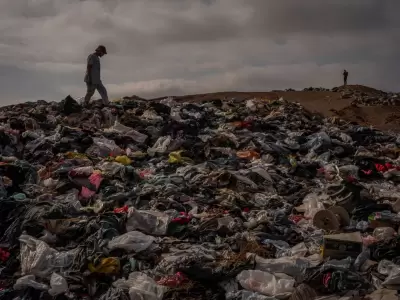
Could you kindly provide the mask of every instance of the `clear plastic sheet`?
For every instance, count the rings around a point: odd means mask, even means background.
[[[304,215],[307,218],[312,218],[315,214],[317,212],[322,209],[324,209],[324,206],[322,202],[320,202],[320,196],[314,193],[310,193],[312,194],[308,194],[303,200],[305,210]]]
[[[378,267],[378,272],[383,275],[387,275],[386,279],[382,282],[382,286],[392,289],[400,289],[400,266],[391,262],[387,260],[383,260],[379,262]]]
[[[272,273],[283,273],[293,277],[300,278],[304,277],[304,273],[307,268],[315,266],[320,262],[320,258],[317,256],[312,256],[308,258],[285,257],[268,259],[260,257],[261,256],[254,256],[256,264],[256,269],[259,270]],[[249,257],[253,254],[248,254]]]
[[[65,278],[58,274],[56,273],[51,274],[50,283],[51,288],[49,290],[49,294],[54,297],[60,294],[62,294],[68,291],[68,284]]]
[[[136,253],[144,251],[152,245],[155,240],[154,236],[146,235],[137,231],[132,231],[121,235],[113,239],[109,242],[108,247],[110,250],[121,249],[131,252],[136,252]]]
[[[152,211],[138,210],[131,208],[128,214],[128,219],[126,224],[126,228],[128,232],[130,231],[139,230],[152,235],[165,235],[167,231],[168,225],[171,219],[171,217],[167,215],[157,211]]]
[[[113,140],[111,140],[104,138],[98,138],[96,137],[92,139],[94,143],[91,147],[87,149],[86,154],[97,157],[106,157],[112,155],[112,156],[123,155],[124,151],[118,146],[116,144]]]
[[[48,288],[49,287],[45,284],[40,283],[36,281],[36,277],[33,275],[27,275],[17,279],[13,287],[16,290],[22,290],[30,287],[36,290],[47,290]]]
[[[257,270],[245,270],[240,273],[237,277],[237,279],[243,288],[250,291],[257,292],[269,296],[273,296],[279,299],[283,299],[288,297],[293,292],[294,288],[295,281],[292,277],[282,274],[279,275],[261,271]]]
[[[28,235],[21,235],[19,239],[21,243],[21,249],[20,253],[21,261],[21,273],[24,275],[33,275],[44,278],[49,277],[53,271],[61,271],[68,268],[72,265],[76,252],[75,250],[59,252],[51,248],[44,242],[36,239]]]
[[[152,156],[153,156],[157,153],[163,153],[167,152],[167,150],[172,141],[172,138],[169,136],[162,136],[164,137],[159,137],[158,139],[152,147],[147,149],[147,153]]]
[[[394,237],[396,234],[395,230],[391,227],[379,227],[375,229],[372,235],[377,241],[388,240]]]
[[[118,288],[125,290],[129,290],[130,300],[136,300],[138,299],[143,300],[162,300],[164,294],[166,290],[166,287],[158,285],[152,278],[143,273],[138,272],[134,272],[130,274],[128,279],[120,279],[114,282],[113,285]]]

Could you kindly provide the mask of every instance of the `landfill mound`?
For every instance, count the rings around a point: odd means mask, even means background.
[[[227,99],[237,101],[245,101],[254,98],[261,99],[278,100],[281,96],[286,100],[299,103],[311,112],[321,114],[327,117],[339,117],[349,122],[360,123],[366,126],[373,126],[381,130],[390,130],[400,132],[400,125],[399,121],[400,117],[400,94],[396,93],[386,92],[362,85],[349,85],[345,86],[335,87],[331,89],[310,87],[299,91],[292,89],[288,89],[284,91],[280,90],[269,92],[224,92],[173,97],[179,102],[188,102],[201,103],[218,99],[224,101]],[[152,99],[158,101],[164,98]]]
[[[343,99],[350,98],[354,98],[352,104],[366,106],[396,106],[400,105],[400,93],[390,93],[374,89],[369,87],[358,85],[351,86],[344,86],[337,88],[331,90],[335,92],[340,92]]]
[[[353,123],[337,116],[326,103],[338,109],[344,104],[339,93],[319,90],[315,92],[225,93],[147,100],[134,96],[124,98],[107,107],[95,101],[90,108],[83,108],[69,96],[60,103],[40,101],[9,106],[0,110],[1,135],[0,180],[0,299],[71,299],[130,300],[192,299],[267,300],[280,299],[303,300],[376,299],[395,300],[400,286],[400,239],[398,235],[400,220],[400,189],[399,138],[396,134]],[[303,107],[315,108],[318,101],[325,101],[318,115]]]

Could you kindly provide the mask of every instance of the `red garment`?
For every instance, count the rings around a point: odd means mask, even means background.
[[[152,174],[152,171],[150,170],[143,170],[139,172],[139,176],[142,178],[146,178],[147,176]]]
[[[192,217],[192,216],[184,212],[181,212],[179,217],[174,218],[174,219],[170,222],[182,225],[188,224],[191,221]]]
[[[174,275],[170,275],[162,278],[158,281],[156,282],[160,285],[171,287],[177,287],[186,281],[187,279],[183,273],[179,272],[178,272]]]
[[[100,185],[103,180],[102,174],[98,173],[93,173],[89,178],[90,183],[95,187],[95,191],[93,191],[84,186],[82,187],[81,192],[81,196],[87,199],[95,195],[100,186]]]
[[[380,164],[375,164],[375,169],[376,167],[377,171],[382,172],[382,173],[388,171],[392,169],[395,169],[400,170],[400,167],[399,166],[395,166],[390,163],[385,163],[384,165]]]
[[[247,121],[243,121],[241,125],[241,127],[246,128],[250,128],[251,126],[251,122]]]
[[[126,205],[120,208],[116,208],[114,209],[114,213],[127,213],[129,209],[130,208]]]
[[[323,278],[323,285],[326,287],[328,287],[330,279],[331,279],[332,275],[331,273],[328,273],[324,275]]]
[[[387,170],[385,165],[377,164],[375,164],[375,167],[378,172],[385,172]]]
[[[3,262],[7,261],[10,255],[11,254],[7,251],[1,248],[0,249],[0,260]]]
[[[352,176],[348,176],[347,179],[348,182],[351,183],[355,182],[356,180],[357,179]]]
[[[233,125],[239,128],[251,128],[251,122],[249,121],[239,121],[237,122],[233,122]]]
[[[297,215],[290,215],[289,217],[289,221],[290,220],[295,223],[296,223],[296,224],[304,218],[303,216]]]
[[[371,175],[372,174],[372,170],[364,171],[366,170],[360,170],[366,175]]]

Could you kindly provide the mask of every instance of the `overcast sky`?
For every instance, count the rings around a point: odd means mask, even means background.
[[[341,72],[345,67],[349,72],[349,83],[363,84],[387,90],[399,91],[400,21],[400,0],[170,0],[0,0],[0,104],[40,99],[51,100],[60,100],[70,93],[74,97],[84,96],[85,91],[84,76],[86,57],[100,44],[104,44],[109,52],[102,60],[102,80],[108,89],[111,98],[134,94],[145,97],[232,90],[241,91],[264,91],[273,89],[298,88],[313,86],[333,87],[341,84]]]

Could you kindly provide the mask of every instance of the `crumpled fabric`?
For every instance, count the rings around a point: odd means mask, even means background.
[[[96,194],[97,190],[99,189],[100,185],[103,180],[102,174],[98,172],[94,172],[93,174],[89,176],[89,180],[90,184],[92,184],[94,188],[94,190],[92,190],[84,186],[82,188],[81,192],[81,196],[85,198],[89,198]]]
[[[118,273],[120,269],[120,262],[118,258],[112,257],[108,257],[110,258],[104,258],[97,264],[89,263],[88,265],[88,269],[93,273],[102,273],[106,274],[111,273]]]

